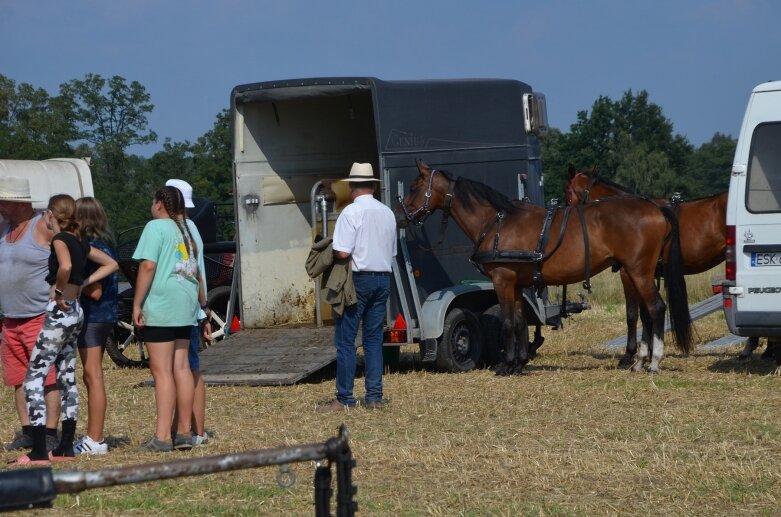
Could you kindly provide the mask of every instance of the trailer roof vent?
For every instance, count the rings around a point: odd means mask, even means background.
[[[535,92],[530,94],[523,94],[524,124],[526,132],[533,134],[539,137],[543,137],[548,134],[548,126],[546,102],[545,95],[539,92]]]

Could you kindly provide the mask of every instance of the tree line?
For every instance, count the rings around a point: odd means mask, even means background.
[[[217,114],[212,128],[194,142],[165,139],[162,150],[148,158],[128,153],[129,146],[156,143],[159,136],[149,127],[148,116],[154,109],[150,95],[140,83],[116,76],[107,79],[97,74],[88,74],[82,79],[74,79],[61,84],[56,96],[41,88],[0,75],[0,158],[41,160],[56,157],[91,157],[95,195],[105,205],[112,227],[117,231],[144,224],[149,219],[149,207],[153,193],[170,177],[182,178],[192,184],[196,195],[220,203],[232,203],[232,166],[230,116],[227,109]],[[648,91],[628,91],[617,101],[601,95],[588,111],[580,111],[567,133],[554,127],[543,141],[542,158],[547,198],[562,198],[569,163],[580,169],[594,167],[597,173],[638,193],[664,197],[680,191],[685,200],[727,190],[736,139],[716,132],[709,142],[695,148],[683,135],[675,134],[672,122],[665,117],[661,107],[649,101]]]

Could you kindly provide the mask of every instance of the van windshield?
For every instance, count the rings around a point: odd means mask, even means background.
[[[755,213],[781,212],[781,123],[776,122],[758,125],[754,132],[752,140],[747,177],[748,185],[746,199],[746,206],[749,211]]]

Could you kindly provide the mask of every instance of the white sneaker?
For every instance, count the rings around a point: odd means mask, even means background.
[[[207,445],[209,440],[208,432],[204,432],[204,435],[200,435],[194,434],[192,436],[192,444],[194,447]]]
[[[87,434],[75,443],[73,447],[75,455],[100,455],[107,454],[108,450],[108,446],[105,440],[97,442],[91,439]]]

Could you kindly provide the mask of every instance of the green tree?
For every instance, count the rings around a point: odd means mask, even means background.
[[[629,89],[618,102],[602,95],[595,101],[590,112],[580,111],[569,133],[562,134],[551,144],[543,144],[543,160],[546,167],[546,184],[555,188],[546,190],[549,197],[560,197],[566,178],[566,163],[571,163],[581,170],[594,166],[599,174],[620,183],[624,181],[629,188],[645,193],[665,196],[680,188],[685,182],[684,174],[693,148],[683,136],[673,134],[673,125],[664,115],[660,107],[650,102],[646,91],[642,90],[635,95]],[[553,171],[547,166],[550,162],[557,168]]]
[[[0,74],[0,157],[14,159],[46,159],[56,157],[74,157],[74,150],[69,143],[76,138],[76,128],[72,121],[69,101],[62,97],[51,97],[46,90],[34,87],[27,83],[17,84],[11,79]]]
[[[71,103],[74,121],[77,127],[77,138],[85,142],[93,151],[93,180],[96,196],[103,202],[113,226],[120,229],[137,220],[130,206],[146,188],[150,180],[143,162],[136,159],[129,163],[125,152],[129,146],[149,144],[157,140],[157,134],[149,129],[147,116],[152,112],[154,107],[144,87],[136,81],[128,82],[122,76],[114,76],[107,80],[97,74],[87,74],[83,80],[75,79],[60,85],[60,95]],[[145,198],[142,206],[146,206],[149,200]]]
[[[727,190],[729,186],[731,168],[737,144],[736,140],[730,136],[716,132],[710,141],[703,144],[690,156],[686,175],[692,187],[690,194],[697,197],[706,196]]]
[[[194,169],[192,183],[197,196],[204,197],[219,203],[231,202],[233,198],[232,157],[232,136],[229,111],[225,108],[222,112],[218,113],[212,129],[197,139],[196,143],[191,146]]]

